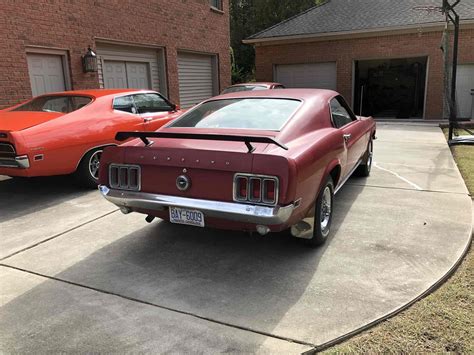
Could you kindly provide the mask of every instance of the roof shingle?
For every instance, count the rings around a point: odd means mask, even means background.
[[[416,6],[430,5],[441,6],[443,0],[330,0],[325,3],[315,7],[251,36],[247,39],[263,39],[290,36],[332,33],[373,29],[371,30],[422,24],[432,24],[444,22],[444,16],[439,12],[431,12],[415,10]],[[474,0],[462,0],[455,8],[462,20],[474,20]]]

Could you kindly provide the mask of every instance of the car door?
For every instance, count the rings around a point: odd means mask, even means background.
[[[169,121],[169,117],[175,110],[176,106],[172,104],[162,96],[157,93],[142,93],[133,95],[134,102],[139,116],[143,119],[145,131],[155,131]]]
[[[332,124],[333,122],[334,127],[338,129],[343,139],[347,154],[346,165],[342,169],[342,176],[345,177],[353,171],[365,151],[364,139],[362,131],[359,126],[360,122],[350,109],[347,104],[341,96],[337,96],[330,101]]]
[[[136,107],[134,102],[133,95],[125,95],[123,96],[119,96],[114,98],[113,103],[113,108],[114,116],[112,120],[113,128],[115,132],[120,131],[144,131],[144,122],[143,118],[139,115]]]

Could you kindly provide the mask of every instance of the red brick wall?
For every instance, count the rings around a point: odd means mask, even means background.
[[[441,43],[441,31],[424,33],[384,36],[364,38],[276,45],[256,47],[256,73],[258,81],[273,81],[273,64],[289,64],[337,61],[337,82],[338,90],[350,103],[352,99],[352,89],[353,85],[352,66],[354,60],[394,58],[399,57],[418,57],[429,56],[426,107],[426,119],[440,119],[443,114],[443,60],[442,53],[439,48]],[[474,30],[461,30],[459,48],[459,63],[474,63]]]
[[[41,46],[67,49],[71,77],[72,89],[97,88],[99,84],[97,74],[83,74],[81,58],[89,45],[95,46],[95,37],[104,38],[127,42],[147,44],[165,47],[169,98],[175,102],[179,101],[177,66],[177,51],[183,49],[218,54],[221,89],[230,84],[229,27],[229,11],[228,0],[223,1],[223,14],[211,10],[209,0],[80,0],[26,0],[22,1],[6,0],[1,3],[0,23],[0,108],[11,105],[32,96],[26,57],[26,47],[31,46]]]

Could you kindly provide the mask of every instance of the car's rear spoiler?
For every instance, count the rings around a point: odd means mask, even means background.
[[[226,141],[244,142],[248,149],[248,153],[252,153],[255,149],[251,144],[252,142],[257,143],[267,143],[276,145],[288,151],[288,147],[273,138],[265,136],[254,136],[228,135],[212,134],[190,133],[164,132],[132,132],[118,132],[114,138],[118,141],[124,141],[130,138],[140,138],[147,147],[153,143],[147,138],[166,138],[189,139],[203,140]]]

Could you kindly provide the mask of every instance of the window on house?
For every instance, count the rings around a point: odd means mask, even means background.
[[[210,6],[214,8],[222,11],[223,9],[223,0],[210,0]]]

